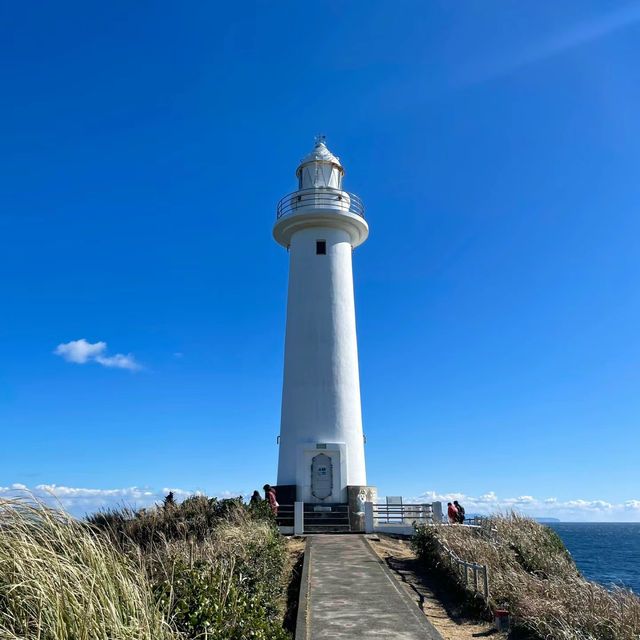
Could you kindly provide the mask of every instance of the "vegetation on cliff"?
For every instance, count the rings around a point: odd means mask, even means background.
[[[630,591],[618,588],[608,589],[583,578],[561,540],[551,529],[530,519],[512,513],[506,516],[494,516],[480,529],[454,525],[418,526],[413,542],[414,549],[423,563],[437,571],[456,588],[465,589],[450,568],[442,544],[464,560],[487,566],[489,574],[490,602],[486,610],[505,607],[512,615],[515,635],[537,639],[572,640],[637,640],[640,633],[640,598]],[[468,592],[469,603],[482,607],[478,596]],[[491,534],[490,529],[497,529],[497,535]]]
[[[269,511],[260,504],[250,509],[239,500],[222,500],[194,497],[178,504],[170,497],[159,507],[141,511],[121,510],[94,515],[86,521],[77,521],[65,513],[34,501],[2,500],[0,508],[0,639],[80,640],[186,640],[191,638],[276,640],[290,638],[282,628],[285,585],[286,548]]]

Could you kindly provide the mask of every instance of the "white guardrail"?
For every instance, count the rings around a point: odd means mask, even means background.
[[[459,580],[468,588],[472,586],[475,591],[482,594],[488,603],[489,597],[489,584],[487,566],[461,560],[454,552],[450,550],[441,542],[437,541],[441,549],[448,557],[450,569],[457,575]],[[469,576],[469,571],[471,571],[473,576],[473,583],[470,585]],[[479,590],[479,578],[481,578],[482,591]]]
[[[411,535],[414,531],[414,524],[430,524],[442,522],[442,502],[415,504],[375,504],[368,501],[365,505],[365,533],[372,533],[376,532],[385,533],[393,533]]]
[[[408,535],[414,534],[416,524],[442,524],[442,502],[419,504],[375,504],[368,501],[365,505],[365,533],[394,533]],[[488,571],[486,566],[462,560],[442,543],[438,541],[439,546],[448,558],[450,568],[457,576],[461,583],[479,593],[488,601],[489,597],[489,582]],[[467,526],[491,537],[497,539],[497,529],[487,527],[489,520],[479,517],[470,519],[462,525],[455,524],[450,526]]]

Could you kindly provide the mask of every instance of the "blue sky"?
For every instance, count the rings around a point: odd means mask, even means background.
[[[640,119],[640,2],[459,1],[455,2],[251,2],[240,5],[213,2],[7,3],[0,9],[0,305],[0,492],[50,486],[77,513],[114,501],[150,502],[168,488],[222,495],[247,493],[276,477],[288,256],[271,238],[276,202],[295,187],[294,170],[320,131],[346,167],[345,187],[365,200],[371,238],[353,254],[368,478],[384,494],[425,499],[457,493],[473,508],[517,507],[532,513],[572,519],[640,520],[640,340],[640,215]],[[55,348],[80,338],[96,346],[83,364]]]

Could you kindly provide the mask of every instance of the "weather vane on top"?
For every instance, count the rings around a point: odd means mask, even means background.
[[[326,142],[326,135],[322,134],[317,134],[315,137],[315,141],[316,145],[323,144],[327,143]]]

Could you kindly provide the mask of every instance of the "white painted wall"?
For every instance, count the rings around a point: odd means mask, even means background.
[[[330,226],[308,226],[294,231],[289,240],[290,258],[281,425],[278,476],[278,485],[297,484],[300,492],[309,482],[305,452],[315,449],[316,443],[333,443],[340,446],[340,493],[331,501],[346,502],[346,485],[366,485],[356,333],[352,267],[352,236],[346,228],[348,221],[345,216],[345,228],[341,228],[336,214]],[[316,240],[326,240],[327,255],[316,255]],[[308,500],[307,496],[298,495],[298,499]]]

